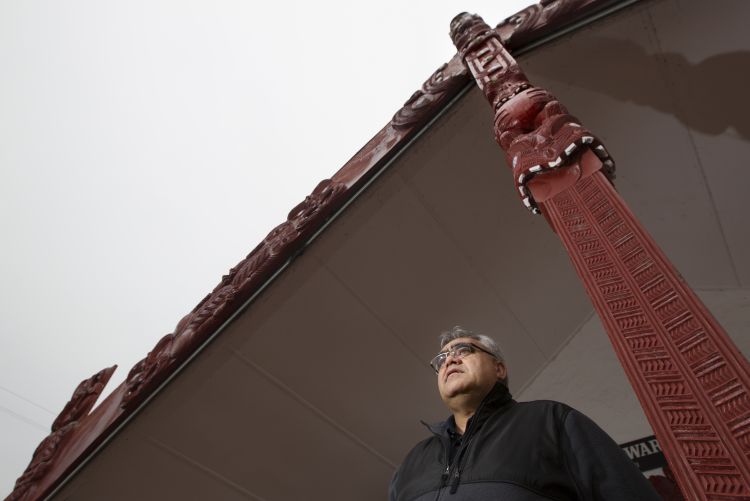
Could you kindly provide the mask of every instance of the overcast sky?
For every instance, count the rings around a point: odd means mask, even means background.
[[[368,2],[287,2],[274,6],[248,1],[127,0],[56,1],[0,0],[0,229],[2,236],[0,267],[0,496],[8,493],[78,383],[104,367],[119,364],[108,389],[121,384],[131,367],[217,284],[222,275],[246,255],[323,178],[329,177],[381,128],[432,72],[456,52],[447,34],[451,17],[464,10],[479,13],[492,26],[532,2],[528,0]]]

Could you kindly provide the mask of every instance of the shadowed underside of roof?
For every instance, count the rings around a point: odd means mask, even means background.
[[[107,369],[80,383],[69,403],[56,420],[51,433],[38,447],[28,468],[18,480],[15,489],[7,499],[40,499],[52,492],[133,416],[234,318],[248,306],[310,243],[370,182],[456,100],[470,84],[470,78],[458,54],[427,79],[422,88],[413,94],[388,124],[330,179],[323,180],[305,200],[291,210],[286,221],[277,226],[244,260],[237,264],[195,308],[179,322],[174,332],[163,337],[146,357],[131,369],[125,382],[91,412],[94,403],[103,390],[113,368]],[[628,3],[609,0],[547,0],[531,6],[503,21],[496,29],[510,51],[519,51],[613,6]]]

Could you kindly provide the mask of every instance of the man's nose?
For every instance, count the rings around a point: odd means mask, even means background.
[[[461,363],[461,358],[458,357],[455,353],[451,352],[450,351],[447,355],[446,359],[445,364],[446,367],[453,363],[457,363],[455,364]]]

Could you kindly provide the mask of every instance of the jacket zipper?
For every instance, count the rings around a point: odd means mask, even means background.
[[[447,485],[447,481],[450,475],[450,464],[448,459],[449,457],[449,450],[450,444],[446,445],[441,438],[441,441],[445,454],[446,464],[445,469],[441,475],[441,481],[436,493],[435,501],[438,501],[443,488]]]
[[[438,496],[435,501],[440,497],[443,487],[450,485],[450,494],[454,494],[457,490],[461,474],[461,463],[465,452],[468,448],[473,437],[475,426],[476,428],[477,418],[485,405],[484,400],[477,409],[474,415],[475,419],[472,419],[463,436],[461,445],[459,449],[456,453],[453,459],[453,464],[447,464],[446,469],[443,473],[441,480],[441,486],[438,492]],[[446,463],[449,456],[447,448],[446,450]],[[451,480],[446,483],[449,478]]]
[[[460,482],[461,472],[461,465],[464,455],[470,444],[472,438],[475,433],[474,429],[477,425],[477,419],[481,414],[487,402],[485,398],[481,403],[474,414],[474,417],[469,424],[463,437],[461,446],[454,456],[453,465],[449,461],[449,457],[450,439],[443,440],[443,436],[432,430],[430,426],[422,422],[430,431],[438,437],[444,450],[446,465],[441,475],[440,483],[436,493],[435,501],[439,501],[444,487],[451,485],[450,494],[455,493]],[[505,405],[511,398],[509,397],[500,404]]]

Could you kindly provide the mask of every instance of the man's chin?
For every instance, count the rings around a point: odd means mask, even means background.
[[[442,394],[444,399],[451,399],[468,392],[469,389],[466,384],[457,380],[451,382],[450,379],[444,383],[442,389]]]

